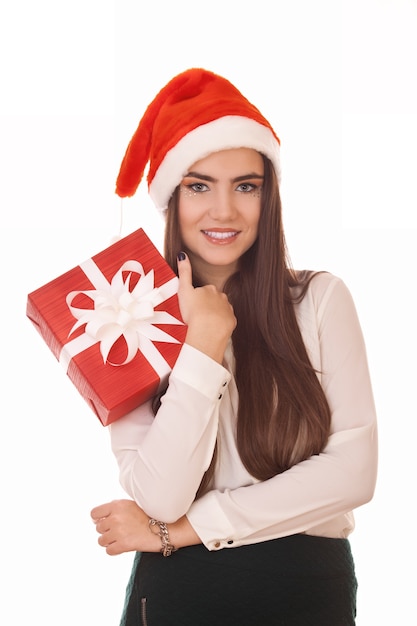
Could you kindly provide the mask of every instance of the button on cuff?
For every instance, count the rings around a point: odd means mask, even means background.
[[[234,544],[234,540],[232,539],[227,539],[229,540],[223,539],[225,540],[215,540],[213,544],[213,548],[216,550],[218,550],[222,548],[222,544],[225,548],[226,544],[227,546],[231,546]]]

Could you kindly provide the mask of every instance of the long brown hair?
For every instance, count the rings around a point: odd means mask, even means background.
[[[294,304],[302,299],[314,274],[310,272],[297,273],[291,267],[284,236],[279,188],[274,170],[268,158],[264,157],[264,179],[262,195],[262,207],[257,242],[240,258],[238,271],[227,281],[224,290],[233,306],[238,323],[232,337],[233,349],[236,362],[235,378],[239,394],[239,403],[237,423],[237,446],[242,462],[251,475],[260,480],[265,480],[288,469],[295,464],[321,452],[328,439],[330,426],[330,410],[316,372],[310,362],[295,315]],[[183,249],[178,218],[178,190],[175,190],[168,207],[165,235],[165,258],[176,272],[176,254]],[[208,488],[214,469],[214,459],[200,486],[199,494]],[[193,276],[195,286],[202,283],[198,276]]]

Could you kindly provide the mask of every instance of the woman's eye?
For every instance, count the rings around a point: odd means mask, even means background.
[[[197,183],[192,183],[186,187],[196,193],[208,191],[208,187],[206,184],[199,182]]]
[[[257,187],[255,184],[247,183],[241,183],[237,188],[237,190],[245,193],[249,193],[255,191]]]

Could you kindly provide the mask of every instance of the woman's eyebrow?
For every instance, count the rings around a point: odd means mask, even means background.
[[[195,178],[209,182],[218,182],[218,180],[210,176],[193,171],[189,171],[183,178],[191,177]],[[238,182],[250,179],[256,179],[263,180],[264,176],[254,172],[243,175],[241,175],[232,179],[231,178],[231,182]]]
[[[184,177],[184,178],[191,177],[200,179],[205,181],[212,182],[217,182],[217,179],[214,178],[210,176],[193,171],[189,171]]]
[[[264,178],[264,176],[254,172],[248,174],[236,177],[237,178],[232,179],[232,182],[237,182],[250,179],[256,179],[263,180]]]

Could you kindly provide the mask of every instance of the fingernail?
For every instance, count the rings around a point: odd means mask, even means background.
[[[177,257],[178,261],[182,261],[186,259],[186,257],[185,253],[181,251],[181,252],[178,253]]]

